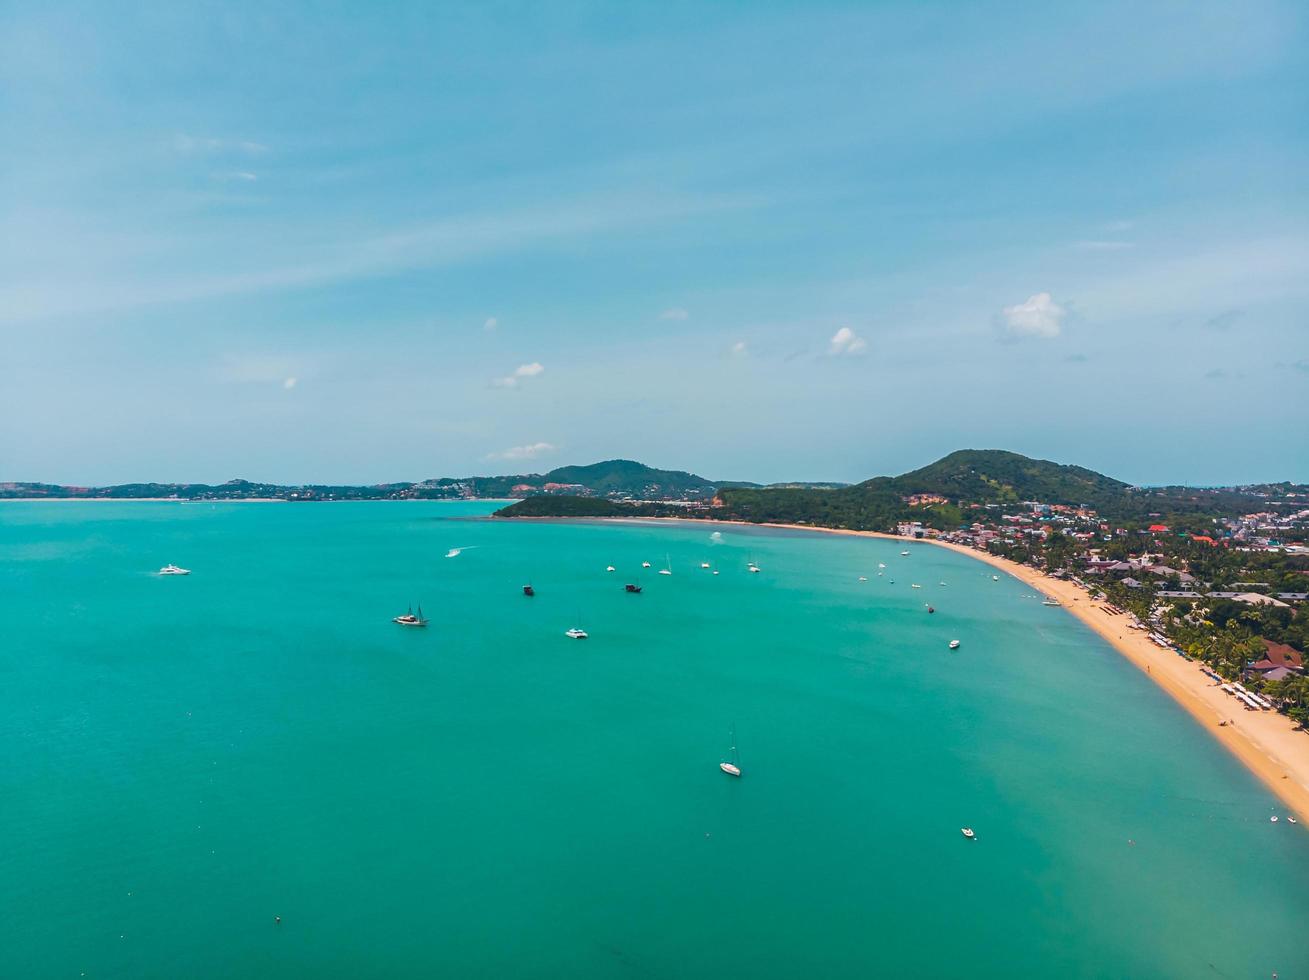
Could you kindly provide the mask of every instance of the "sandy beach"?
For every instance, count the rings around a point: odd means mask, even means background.
[[[1309,827],[1309,732],[1299,730],[1287,716],[1271,711],[1250,711],[1220,689],[1219,684],[1204,672],[1201,665],[1151,643],[1145,631],[1131,629],[1129,614],[1112,612],[1104,603],[1092,601],[1089,591],[1073,582],[1055,578],[1026,565],[957,544],[924,538],[911,542],[950,549],[991,566],[1060,601],[1063,609],[1081,620],[1170,695],[1198,721],[1208,733],[1232,753],[1282,799],[1304,827]],[[910,539],[886,533],[799,525],[682,518],[608,518],[603,521],[680,521],[688,523],[772,528],[884,539],[906,544]]]
[[[1295,814],[1302,825],[1309,826],[1309,732],[1300,731],[1288,717],[1272,711],[1248,711],[1203,671],[1201,665],[1151,643],[1145,631],[1130,629],[1130,615],[1111,612],[1104,603],[1094,602],[1086,589],[1070,581],[1058,579],[1025,565],[960,545],[921,538],[913,543],[948,548],[997,568],[1061,602],[1062,608],[1084,622],[1167,692],[1215,738],[1272,789]],[[755,525],[853,536],[874,537],[905,543],[908,539],[889,534],[796,525],[766,524]]]

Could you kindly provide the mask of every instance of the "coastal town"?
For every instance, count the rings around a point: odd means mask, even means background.
[[[1081,587],[1107,614],[1123,617],[1127,628],[1141,633],[1157,646],[1197,662],[1239,707],[1252,711],[1280,710],[1302,726],[1309,725],[1309,683],[1304,662],[1309,626],[1309,495],[1291,490],[1269,496],[1269,509],[1232,517],[1213,517],[1176,527],[1157,519],[1145,524],[1107,520],[1092,508],[1028,500],[1011,507],[994,504],[962,504],[971,521],[957,530],[942,530],[912,519],[897,523],[896,533],[904,537],[940,541],[1017,562]],[[905,500],[911,508],[948,503],[940,495],[919,495]]]

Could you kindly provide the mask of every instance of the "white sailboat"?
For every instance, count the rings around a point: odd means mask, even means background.
[[[742,773],[739,763],[739,754],[736,746],[735,729],[733,724],[731,731],[730,761],[726,761],[720,762],[720,770],[726,774],[735,777],[740,777]]]
[[[659,570],[658,574],[663,575],[672,575],[670,555],[666,554],[666,563],[665,568]]]

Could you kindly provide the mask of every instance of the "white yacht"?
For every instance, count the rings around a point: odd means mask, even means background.
[[[605,568],[607,572],[614,572],[615,570],[615,566],[609,565]]]
[[[909,556],[910,552],[907,550],[902,550],[900,553],[901,556]]]
[[[964,837],[970,840],[975,840],[976,838],[975,832],[970,827],[965,827],[961,829],[961,831]]]
[[[410,627],[426,627],[429,621],[422,616],[421,603],[418,608],[417,614],[415,614],[411,606],[407,613],[393,618],[393,622],[400,625]]]
[[[731,733],[730,761],[726,761],[720,762],[720,770],[726,774],[735,777],[740,777],[742,774],[739,764],[739,755],[735,743],[735,731],[733,725]]]
[[[573,639],[584,639],[588,638],[588,633],[584,630],[577,627],[569,628],[565,633],[565,635]]]
[[[859,582],[865,582],[867,581],[867,577],[865,576],[859,576],[858,579]]]
[[[1056,607],[1061,606],[1060,600],[1052,597],[1046,597],[1042,602],[1042,606],[1047,606]]]
[[[651,563],[647,561],[643,561],[640,566],[644,568],[649,568],[651,567]]]
[[[173,564],[168,564],[160,569],[158,574],[162,576],[184,576],[190,574],[190,570],[182,568]]]

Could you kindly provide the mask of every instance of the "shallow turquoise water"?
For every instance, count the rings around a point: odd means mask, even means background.
[[[706,527],[476,522],[492,505],[437,503],[294,504],[50,503],[0,506],[0,977],[728,977],[862,976],[1295,977],[1309,976],[1309,833],[1267,817],[1283,808],[1164,695],[1068,614],[1040,606],[1024,585],[943,549],[889,542],[725,528],[717,546]],[[717,771],[735,723],[745,777],[734,781]],[[388,621],[414,601],[433,619],[427,631],[403,630]],[[150,574],[168,561],[194,569],[187,579]],[[670,555],[674,576],[639,570]],[[580,622],[592,639],[570,642],[562,631]],[[621,585],[639,575],[644,594],[627,596]]]

